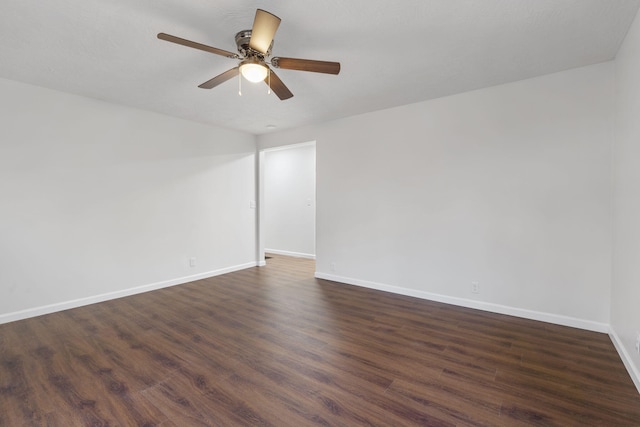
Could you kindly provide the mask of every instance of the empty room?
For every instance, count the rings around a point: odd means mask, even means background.
[[[640,426],[640,0],[564,0],[248,1],[3,0],[0,16],[0,426]]]

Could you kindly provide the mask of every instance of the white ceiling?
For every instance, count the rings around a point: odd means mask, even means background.
[[[237,0],[2,0],[0,11],[0,76],[10,79],[193,120],[257,134],[273,131],[266,126],[273,125],[279,130],[440,97],[613,59],[636,13],[640,0],[397,0],[331,0],[315,1],[283,0],[263,1]],[[159,31],[235,52],[234,33],[251,27],[258,6],[283,19],[274,41],[273,56],[338,61],[343,65],[339,76],[278,69],[278,74],[295,96],[282,102],[273,94],[267,95],[265,84],[253,85],[243,82],[243,97],[238,96],[237,78],[211,90],[199,89],[197,85],[236,65],[237,61],[156,39]]]

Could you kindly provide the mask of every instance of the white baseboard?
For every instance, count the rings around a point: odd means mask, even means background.
[[[609,333],[609,325],[604,323],[548,313],[529,310],[485,302],[438,294],[407,288],[373,282],[350,278],[318,272],[316,272],[315,277],[321,279],[344,283],[378,290],[449,304],[469,308],[545,322],[587,330],[604,333]]]
[[[288,256],[300,258],[314,259],[316,258],[314,254],[301,253],[297,252],[286,251],[282,250],[270,249],[264,248],[265,253],[270,253],[278,255]]]
[[[244,264],[238,265],[169,280],[107,293],[92,296],[38,307],[31,308],[10,313],[0,314],[0,324],[6,323],[56,312],[101,302],[109,300],[133,295],[163,288],[182,284],[198,280],[212,277],[257,266],[256,261]]]
[[[627,352],[625,347],[613,328],[610,328],[609,335],[628,372],[636,387],[640,394],[640,372],[637,367],[633,364],[632,360],[631,355]]]

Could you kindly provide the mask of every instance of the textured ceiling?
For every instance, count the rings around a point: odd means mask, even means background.
[[[279,130],[430,99],[613,59],[639,6],[639,0],[405,0],[393,2],[386,0],[260,1],[238,0],[2,0],[0,19],[0,76],[49,88],[257,134],[273,131],[268,124]],[[278,69],[278,75],[296,96],[286,102],[266,93],[266,85],[243,83],[243,96],[239,97],[237,78],[211,90],[198,89],[199,84],[236,65],[237,61],[156,39],[159,31],[235,52],[234,33],[251,27],[258,6],[279,16],[282,20],[274,42],[273,55],[342,62],[342,70],[339,76]]]

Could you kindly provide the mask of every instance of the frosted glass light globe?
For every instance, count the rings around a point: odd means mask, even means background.
[[[256,63],[247,63],[240,66],[240,71],[243,77],[249,81],[254,83],[262,81],[267,77],[268,71],[266,67],[260,64]]]

